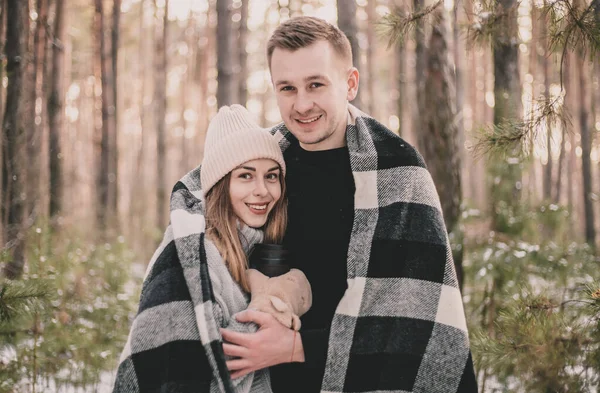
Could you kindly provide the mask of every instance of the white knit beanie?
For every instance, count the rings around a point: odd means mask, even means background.
[[[201,168],[201,185],[204,196],[220,180],[238,166],[248,161],[264,158],[273,160],[278,163],[284,177],[286,169],[284,159],[280,148],[274,136],[254,122],[252,116],[244,106],[234,105],[221,107],[209,125],[205,141],[204,156]]]

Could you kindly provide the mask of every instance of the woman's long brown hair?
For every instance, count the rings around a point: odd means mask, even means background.
[[[206,196],[205,202],[206,233],[214,243],[224,260],[233,278],[245,291],[249,292],[249,286],[246,279],[246,270],[248,266],[247,256],[242,246],[237,227],[238,218],[234,212],[229,192],[230,186],[231,172],[213,186]],[[280,175],[281,196],[272,209],[265,224],[261,229],[264,231],[264,243],[282,243],[287,223],[287,197],[284,177]]]

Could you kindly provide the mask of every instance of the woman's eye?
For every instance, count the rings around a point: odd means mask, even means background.
[[[269,180],[275,181],[279,179],[279,174],[277,173],[271,173],[266,175],[266,178]]]
[[[239,175],[238,178],[245,179],[247,180],[252,178],[250,177],[252,177],[250,173],[243,173]]]

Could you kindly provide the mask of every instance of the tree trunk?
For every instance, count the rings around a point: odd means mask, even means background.
[[[557,177],[555,185],[555,191],[553,197],[553,202],[556,204],[560,204],[561,189],[562,183],[563,172],[563,168],[565,160],[565,154],[566,150],[565,147],[567,135],[566,129],[563,126],[562,132],[562,136],[559,156],[558,160]]]
[[[6,0],[0,0],[0,53],[5,54],[5,43],[6,33],[5,29],[6,25]],[[1,109],[3,106],[4,89],[3,85],[0,85],[0,125],[3,123],[3,112]],[[4,80],[3,79],[3,75],[4,67],[0,67],[0,81]],[[1,240],[3,225],[0,225],[0,245],[2,242]]]
[[[146,177],[144,171],[145,144],[146,110],[145,104],[147,71],[148,67],[146,67],[148,57],[152,60],[152,52],[147,49],[149,45],[148,40],[139,40],[138,55],[136,74],[139,78],[138,81],[137,100],[139,119],[140,134],[135,153],[135,161],[132,166],[131,179],[136,179],[136,184],[131,184],[130,191],[130,204],[129,202],[130,223],[132,230],[131,236],[133,244],[142,248],[141,236],[140,231],[136,228],[145,228],[144,217],[146,217],[147,207],[147,202],[146,198],[138,198],[139,193],[146,194]],[[146,37],[146,30],[144,27],[146,0],[140,0],[140,13],[138,21],[138,37]],[[150,51],[150,56],[144,55]]]
[[[234,103],[234,63],[233,50],[231,36],[232,29],[231,12],[231,0],[216,0],[217,14],[217,72],[218,70],[217,81],[218,81],[216,98],[218,107],[226,105],[230,105]]]
[[[24,163],[23,150],[26,136],[22,121],[25,116],[23,112],[22,101],[25,50],[28,35],[28,21],[27,4],[21,0],[8,0],[6,4],[6,13],[7,17],[5,53],[6,57],[7,91],[5,112],[2,125],[2,140],[3,150],[2,181],[3,199],[1,205],[2,220],[6,225],[4,231],[5,237],[4,247],[11,251],[11,258],[4,268],[4,274],[9,278],[17,278],[22,275],[24,264],[24,241],[23,224],[24,202],[22,194],[24,190]]]
[[[570,214],[568,224],[569,233],[576,235],[575,226],[576,213],[574,203],[574,188],[573,173],[576,169],[576,157],[575,153],[576,149],[575,133],[572,131],[566,133],[569,139],[568,141],[570,148],[566,153],[566,190],[567,207]],[[565,64],[563,69],[564,77],[564,88],[567,93],[564,100],[565,110],[569,113],[573,113],[576,100],[572,93],[575,91],[574,72],[572,65],[575,60],[575,55],[567,50]]]
[[[454,78],[456,105],[456,123],[458,134],[457,138],[460,151],[464,149],[466,140],[465,135],[465,94],[463,70],[466,54],[464,50],[464,44],[461,38],[461,31],[459,10],[462,6],[464,12],[464,7],[459,0],[454,0],[454,6],[452,12],[453,57],[455,70],[454,74]],[[465,173],[467,160],[461,158],[461,174]],[[464,189],[461,197],[464,197]]]
[[[545,201],[550,201],[552,197],[552,172],[553,167],[552,150],[552,124],[550,119],[546,119],[546,135],[547,155],[548,157],[546,165],[544,169],[543,182],[543,197]],[[540,26],[540,37],[544,44],[544,54],[541,58],[544,78],[544,96],[548,103],[550,100],[550,83],[549,60],[548,58],[549,54],[548,49],[550,45],[547,35],[547,26],[548,20],[545,13],[542,13]]]
[[[199,115],[196,127],[198,131],[196,140],[200,154],[195,164],[201,163],[204,147],[205,133],[208,127],[209,111],[207,102],[209,94],[209,79],[208,75],[209,65],[209,53],[214,53],[215,35],[211,33],[210,25],[204,25],[198,32],[198,41],[200,44],[196,51],[195,62],[194,79],[199,89],[199,96],[196,107]],[[210,16],[216,11],[211,7],[207,11],[207,20],[210,20]]]
[[[181,102],[180,124],[181,130],[180,149],[181,155],[179,171],[182,175],[191,169],[188,162],[190,149],[188,145],[189,141],[186,134],[189,125],[186,114],[189,103],[189,91],[193,86],[193,70],[195,54],[197,46],[195,27],[195,18],[191,9],[188,16],[188,22],[185,35],[186,39],[186,43],[188,50],[185,56],[186,71],[184,75],[182,75],[180,84]]]
[[[110,49],[111,71],[111,79],[112,85],[110,89],[112,94],[111,101],[110,115],[110,120],[112,124],[110,128],[111,133],[109,141],[109,164],[111,176],[110,183],[110,187],[109,204],[113,217],[112,223],[118,231],[118,163],[119,159],[118,144],[119,127],[118,118],[119,107],[118,96],[118,60],[120,29],[120,16],[121,0],[114,0],[112,12],[111,45]]]
[[[518,65],[518,55],[519,47],[516,0],[496,0],[497,11],[501,14],[506,14],[502,18],[501,25],[493,39],[494,89],[494,96],[495,104],[493,114],[493,122],[495,126],[505,127],[512,122],[520,122],[522,118],[521,97],[521,89]],[[488,177],[490,188],[491,204],[492,228],[500,233],[509,229],[510,225],[507,215],[515,215],[520,205],[521,173],[522,163],[518,151],[510,151],[505,160],[490,160]]]
[[[101,126],[96,125],[96,131],[99,135],[95,138],[98,145],[98,164],[96,167],[96,190],[97,194],[96,209],[97,223],[102,232],[108,229],[109,213],[109,185],[110,179],[109,146],[111,133],[109,115],[109,99],[113,97],[109,92],[109,86],[108,73],[106,57],[106,42],[104,32],[104,21],[103,0],[95,0],[94,31],[97,48],[95,56],[96,70],[95,72],[98,77],[101,85],[101,101],[100,105],[101,111]]]
[[[591,247],[595,249],[595,224],[592,194],[591,158],[592,138],[588,120],[589,114],[589,98],[586,74],[587,69],[584,55],[580,53],[577,57],[578,74],[579,82],[579,122],[581,139],[582,157],[583,195],[583,200],[585,220],[585,240]]]
[[[425,119],[420,114],[426,112],[427,102],[425,98],[426,67],[427,61],[425,26],[423,20],[421,19],[416,22],[415,31],[415,55],[416,59],[415,64],[415,78],[417,105],[413,107],[413,131],[414,135],[418,135],[425,126]],[[413,7],[415,12],[421,11],[425,6],[424,0],[413,0]]]
[[[165,230],[168,221],[166,212],[167,204],[166,173],[167,175],[166,160],[165,138],[166,128],[166,112],[167,108],[166,89],[167,61],[166,48],[168,33],[168,9],[169,1],[165,1],[163,17],[161,22],[160,14],[155,1],[155,22],[157,25],[155,44],[155,77],[154,96],[155,114],[157,134],[157,154],[156,158],[157,182],[157,225],[160,230]]]
[[[50,177],[50,216],[52,225],[56,225],[58,217],[62,210],[63,185],[61,147],[61,132],[63,124],[64,86],[64,80],[65,22],[65,0],[56,0],[55,5],[54,30],[54,38],[52,44],[52,63],[50,75],[50,90],[48,102],[49,134],[49,155]]]
[[[240,16],[241,16],[239,28],[238,50],[239,56],[238,55],[239,66],[238,97],[238,101],[241,105],[246,106],[248,98],[247,82],[248,76],[248,67],[247,60],[248,56],[246,48],[248,37],[248,28],[247,24],[248,20],[248,16],[249,0],[241,0]]]
[[[379,107],[377,97],[375,93],[375,88],[377,71],[375,66],[375,62],[377,39],[375,32],[375,25],[378,18],[376,12],[376,0],[367,1],[366,7],[367,19],[367,38],[368,44],[366,56],[366,72],[367,76],[366,81],[367,100],[368,104],[363,104],[365,110],[372,116],[376,118],[380,118],[380,114],[375,112]],[[360,97],[365,98],[364,94]]]
[[[33,61],[31,64],[31,83],[29,104],[28,108],[30,112],[27,117],[30,124],[27,128],[28,132],[27,143],[27,201],[26,216],[29,222],[33,222],[41,212],[42,208],[40,198],[40,183],[41,171],[46,169],[47,165],[41,165],[41,153],[42,137],[44,129],[43,116],[43,105],[45,101],[43,91],[47,36],[46,29],[48,14],[48,4],[47,0],[37,0],[36,8],[36,12],[38,16],[36,20],[33,47]]]
[[[454,247],[454,260],[461,289],[463,279],[462,258],[462,231],[459,224],[462,191],[461,178],[461,157],[459,139],[459,131],[455,121],[456,115],[453,66],[449,57],[448,43],[450,36],[447,26],[448,19],[445,10],[436,11],[436,23],[433,28],[429,43],[429,49],[427,58],[425,88],[424,93],[426,102],[430,103],[422,116],[425,120],[425,126],[418,134],[419,147],[431,173],[442,203],[443,216]]]
[[[406,80],[407,79],[406,75],[407,69],[406,65],[407,59],[407,52],[405,44],[397,44],[394,48],[394,53],[396,64],[396,80],[397,96],[395,104],[395,110],[399,120],[398,135],[405,138],[405,126],[406,116],[405,112],[406,106],[404,104],[408,97],[408,90]],[[405,6],[403,1],[399,0],[394,0],[394,5],[398,13],[404,12]]]
[[[5,32],[6,22],[6,0],[0,0],[0,53],[5,54],[5,42],[6,36]],[[0,247],[3,247],[6,227],[7,226],[2,208],[0,206]],[[4,108],[3,104],[4,92],[4,88],[2,84],[0,84],[0,124],[3,124],[3,120]],[[4,143],[0,138],[0,173],[3,173],[4,163],[4,153],[3,155],[5,141]],[[0,181],[2,181],[0,185],[0,204],[6,204],[4,183],[0,175]],[[4,80],[4,67],[0,67],[0,81]]]
[[[353,66],[360,70],[361,70],[360,49],[358,42],[358,29],[356,17],[357,5],[356,0],[337,0],[337,14],[338,26],[345,34],[349,39],[352,51],[352,58]],[[361,90],[359,87],[358,94],[352,102],[353,105],[364,111]]]

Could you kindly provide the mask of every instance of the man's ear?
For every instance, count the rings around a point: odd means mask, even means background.
[[[347,81],[348,87],[347,99],[348,101],[352,101],[356,96],[358,92],[359,84],[359,72],[356,67],[352,67],[349,72]]]

